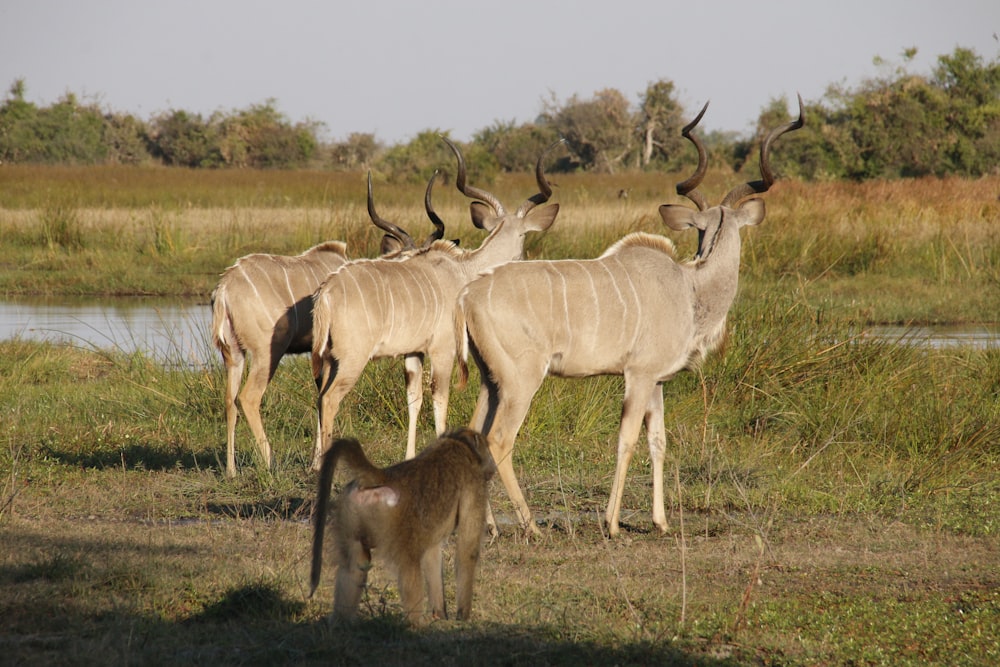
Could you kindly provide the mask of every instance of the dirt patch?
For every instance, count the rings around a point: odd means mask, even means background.
[[[332,572],[327,572],[315,599],[306,597],[311,529],[305,519],[115,520],[92,518],[6,521],[2,526],[0,615],[6,620],[2,646],[24,664],[39,664],[59,655],[90,655],[108,645],[119,646],[126,661],[167,654],[166,663],[211,658],[225,664],[245,661],[248,654],[287,661],[306,656],[339,660],[347,650],[380,662],[410,654],[416,665],[431,661],[437,651],[446,665],[473,654],[472,664],[532,664],[578,660],[596,664],[662,662],[677,664],[728,662],[793,664],[865,656],[864,647],[845,647],[844,631],[880,639],[887,654],[934,662],[956,639],[951,633],[966,632],[963,649],[988,655],[1000,618],[1000,552],[995,541],[859,517],[841,516],[773,519],[764,534],[749,527],[751,518],[688,513],[682,560],[681,535],[626,530],[619,539],[606,540],[597,521],[580,520],[571,531],[551,526],[531,544],[512,528],[485,544],[471,623],[438,623],[413,633],[399,624],[393,576],[377,561],[365,601],[360,635],[331,632],[323,620],[332,605]],[[937,616],[934,633],[911,645],[904,631],[885,629],[892,623],[912,623],[914,610]],[[263,645],[264,639],[281,635],[297,637],[295,644]],[[497,654],[501,636],[511,639],[509,651]],[[452,596],[453,574],[449,561],[446,579]]]

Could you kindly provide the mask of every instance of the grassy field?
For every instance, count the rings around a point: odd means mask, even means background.
[[[381,234],[367,219],[364,175],[323,172],[260,172],[109,168],[37,168],[5,166],[0,172],[4,208],[0,209],[0,295],[162,295],[207,298],[221,271],[241,255],[253,252],[296,253],[329,238],[346,240],[351,257],[375,256]],[[822,316],[866,322],[996,322],[1000,317],[1000,176],[976,180],[938,179],[893,182],[808,184],[778,181],[765,198],[769,211],[763,226],[744,231],[743,298],[756,299],[762,294],[787,294]],[[683,174],[635,174],[626,176],[556,175],[553,200],[562,204],[559,219],[548,233],[528,238],[530,258],[593,257],[630,230],[665,233],[656,206],[678,200],[672,189]],[[423,187],[375,181],[375,199],[380,213],[422,239],[432,229],[422,209]],[[485,235],[469,223],[468,200],[449,185],[436,188],[435,204],[448,226],[448,238],[461,238],[465,247],[476,247]],[[536,191],[530,176],[509,174],[488,185],[511,208]],[[712,172],[701,189],[715,202],[740,179],[732,174]],[[696,235],[672,235],[684,254],[693,251]]]
[[[1000,313],[1000,178],[863,184],[777,183],[767,195],[768,217],[760,228],[745,231],[741,291],[732,312],[727,352],[665,385],[670,532],[651,531],[649,459],[639,447],[626,487],[621,538],[606,540],[599,523],[611,484],[621,379],[549,380],[536,397],[515,448],[515,468],[544,536],[527,544],[510,523],[513,513],[498,482],[491,489],[502,535],[485,546],[471,622],[439,622],[415,631],[400,623],[391,576],[377,565],[359,625],[331,626],[332,572],[314,599],[306,597],[313,477],[308,468],[314,425],[314,392],[306,359],[285,359],[265,400],[264,418],[278,458],[273,475],[255,467],[247,428],[238,428],[240,476],[223,477],[222,369],[156,364],[143,355],[15,340],[0,342],[0,649],[3,664],[695,664],[706,665],[907,664],[988,665],[1000,660],[1000,349],[924,349],[864,337],[865,326],[880,322],[996,322]],[[345,238],[355,256],[373,256],[379,237],[364,215],[363,175],[155,170],[34,170],[1,168],[0,290],[7,294],[158,294],[206,299],[221,269],[248,251],[295,252],[326,238]],[[532,257],[594,256],[628,230],[660,231],[656,205],[670,201],[676,176],[554,177],[562,211],[551,233],[528,240]],[[375,461],[384,465],[402,457],[406,418],[401,360],[373,362],[339,415],[341,430],[360,438]],[[375,183],[379,212],[422,237],[428,229],[419,188]],[[468,248],[483,238],[468,223],[467,200],[443,187],[437,209]],[[532,193],[530,178],[516,175],[490,185],[509,206]],[[476,391],[453,393],[453,422],[468,420]],[[717,199],[736,177],[713,173],[704,190]],[[673,235],[685,254],[695,239]],[[424,438],[433,431],[429,414],[419,425]]]

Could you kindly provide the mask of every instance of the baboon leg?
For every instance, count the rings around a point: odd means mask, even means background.
[[[371,553],[359,540],[351,540],[347,545],[341,545],[339,552],[339,560],[336,578],[334,602],[334,615],[340,618],[353,618],[356,614],[366,582],[371,563]]]
[[[653,474],[653,524],[665,533],[668,528],[664,502],[664,486],[663,475],[665,452],[665,426],[664,421],[662,384],[658,384],[651,395],[645,416],[645,422],[651,463]]]
[[[412,459],[416,454],[416,448],[417,426],[423,399],[423,355],[419,354],[405,355],[404,362],[407,394],[408,416],[408,432],[405,459]]]
[[[435,544],[424,553],[421,562],[422,575],[426,585],[431,612],[434,619],[443,619],[447,618],[446,606],[444,594],[442,549],[440,544]]]
[[[638,380],[633,381],[626,375],[626,385],[618,440],[616,469],[609,501],[605,515],[609,535],[613,537],[619,533],[619,521],[623,492],[627,471],[650,399],[655,383]]]
[[[422,573],[422,565],[419,559],[406,554],[396,554],[398,570],[398,585],[403,611],[410,623],[417,625],[421,623],[423,614],[424,585]]]
[[[263,395],[277,367],[280,355],[266,358],[262,355],[257,355],[252,359],[247,379],[239,396],[239,401],[247,422],[254,436],[262,460],[266,468],[270,469],[272,462],[271,448],[264,429],[260,412]]]
[[[229,347],[229,354],[225,356],[226,368],[225,407],[227,427],[226,475],[232,477],[236,475],[235,452],[235,431],[239,414],[239,410],[236,402],[242,380],[246,357],[241,349],[234,347]]]
[[[473,583],[480,552],[488,491],[486,485],[496,470],[486,437],[467,429],[458,429],[439,439],[415,458],[383,469],[372,465],[356,439],[339,438],[324,456],[317,493],[310,582],[313,592],[319,580],[322,564],[322,543],[331,482],[340,461],[359,476],[340,493],[335,524],[338,565],[334,611],[342,617],[355,614],[370,561],[369,546],[395,567],[402,610],[411,625],[425,622],[424,598],[426,593],[433,618],[447,618],[444,583],[442,544],[453,531],[457,534],[457,576],[459,616],[466,619],[471,612]]]
[[[468,507],[460,509],[460,517],[455,540],[456,546],[455,560],[456,576],[456,617],[460,620],[467,620],[471,612],[475,574],[479,559],[482,540],[483,508],[485,501],[484,496],[477,496],[477,503],[468,503]]]

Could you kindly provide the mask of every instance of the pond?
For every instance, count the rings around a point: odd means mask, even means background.
[[[98,349],[116,349],[128,353],[139,351],[147,353],[156,361],[170,365],[202,366],[219,358],[210,338],[211,310],[208,303],[173,299],[131,297],[98,300],[91,298],[20,299],[0,301],[0,341],[18,337],[23,339],[67,343],[82,347]]]
[[[894,342],[901,344],[939,349],[955,347],[968,347],[980,349],[1000,347],[1000,324],[966,324],[956,325],[874,326],[865,329],[864,338]]]
[[[164,364],[201,366],[220,359],[210,340],[211,310],[208,302],[158,298],[46,299],[32,298],[0,301],[0,341],[16,337],[25,339],[66,342],[83,347],[105,349],[117,349],[127,352],[143,351]],[[956,347],[1000,347],[1000,324],[972,324],[956,326],[873,326],[864,331],[864,338],[937,348]]]

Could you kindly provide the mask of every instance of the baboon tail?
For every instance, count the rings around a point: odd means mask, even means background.
[[[364,486],[379,486],[382,482],[381,470],[373,465],[366,456],[357,440],[348,438],[342,438],[335,441],[330,449],[324,454],[318,477],[317,501],[314,510],[314,529],[310,583],[310,598],[318,586],[322,568],[324,537],[327,516],[329,508],[333,477],[339,460],[343,458],[349,467],[353,469]]]
[[[338,445],[342,442],[338,440],[332,448],[327,451],[323,457],[318,479],[317,499],[313,514],[314,528],[310,585],[310,596],[311,598],[319,584],[322,566],[325,528],[332,488],[332,480],[340,450]]]

